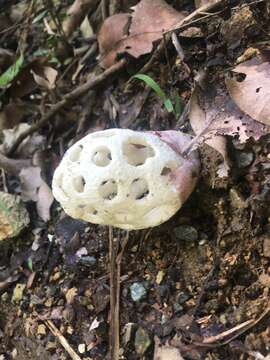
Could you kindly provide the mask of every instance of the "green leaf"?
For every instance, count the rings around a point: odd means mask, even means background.
[[[20,55],[20,56],[13,65],[12,65],[1,75],[0,76],[0,87],[5,87],[12,82],[12,81],[17,75],[21,69],[24,61],[24,59],[23,55]]]
[[[29,257],[27,261],[27,264],[30,271],[33,272],[33,261],[31,257]]]
[[[168,98],[167,97],[165,93],[160,87],[157,82],[150,77],[150,76],[143,74],[137,74],[132,77],[133,78],[135,78],[144,81],[151,89],[155,91],[157,95],[161,98],[167,111],[170,112],[174,112],[174,108],[172,103],[170,99]]]
[[[47,9],[42,11],[33,19],[32,24],[33,24],[37,23],[41,20],[48,14],[48,10]]]
[[[175,102],[174,100],[175,106],[175,111],[176,117],[179,117],[181,114],[183,110],[183,103],[181,98],[176,92],[175,97]]]

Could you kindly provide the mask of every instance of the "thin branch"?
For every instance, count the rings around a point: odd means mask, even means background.
[[[71,6],[68,11],[68,16],[65,20],[63,24],[63,28],[64,32],[68,38],[77,28],[78,28],[84,19],[88,14],[88,13],[96,8],[98,1],[99,0],[75,0]]]
[[[44,320],[45,323],[52,333],[59,341],[64,348],[73,360],[81,360],[81,359],[71,347],[66,339],[60,331],[56,327],[51,320]]]
[[[194,11],[179,22],[166,32],[164,32],[164,34],[171,33],[177,30],[183,29],[188,27],[188,26],[192,25],[199,20],[202,20],[202,13],[208,12],[208,13],[214,10],[219,7],[222,3],[226,3],[225,2],[224,0],[219,0],[215,3],[212,3],[204,5]],[[153,53],[150,59],[143,67],[139,72],[144,73],[150,70],[155,61],[159,59],[164,50],[164,42],[161,42]],[[204,18],[216,15],[216,13],[212,13],[214,14],[210,14],[203,17]]]
[[[31,166],[31,161],[26,159],[18,159],[20,160],[11,159],[5,156],[0,153],[0,168],[1,168],[6,172],[12,175],[18,175],[19,173],[23,168]]]
[[[117,63],[99,75],[89,79],[84,84],[80,85],[72,91],[63,96],[63,99],[53,105],[49,111],[45,113],[37,123],[33,125],[19,136],[11,147],[7,154],[9,156],[13,154],[24,139],[38,130],[48,123],[55,114],[68,104],[73,102],[88,91],[106,80],[110,76],[118,71],[123,68],[125,64],[125,60],[122,60]]]

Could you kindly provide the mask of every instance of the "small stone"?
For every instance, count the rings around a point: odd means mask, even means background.
[[[44,324],[40,324],[39,326],[38,324],[37,333],[39,335],[46,335],[46,326]]]
[[[264,239],[263,246],[263,255],[266,257],[270,257],[270,236],[266,236]]]
[[[7,238],[11,238],[16,236],[28,225],[30,220],[29,215],[20,197],[0,191],[0,241]]]
[[[198,234],[197,230],[193,227],[189,225],[181,225],[175,228],[174,227],[174,232],[177,239],[185,241],[196,241],[198,238]]]
[[[264,273],[262,273],[259,277],[259,281],[262,285],[266,287],[270,287],[270,276],[268,274]]]
[[[48,342],[47,342],[46,346],[46,350],[52,350],[56,349],[57,345],[56,342],[50,341]]]
[[[82,256],[79,260],[80,264],[84,265],[85,266],[91,267],[95,265],[97,261],[95,257],[93,256]]]
[[[146,296],[146,290],[144,286],[140,283],[136,282],[137,283],[133,283],[130,287],[131,297],[133,301],[139,301]]]
[[[227,319],[225,314],[221,314],[219,319],[222,324],[225,325],[227,324]]]
[[[236,208],[237,209],[243,209],[247,207],[247,205],[245,201],[241,195],[237,190],[232,188],[230,191],[229,196],[230,194],[230,199],[232,207]]]
[[[123,344],[125,347],[132,339],[133,336],[134,338],[135,325],[136,327],[135,323],[127,323],[124,327]]]
[[[252,152],[242,151],[237,151],[236,154],[236,161],[239,168],[245,168],[252,164],[254,158],[254,154]]]
[[[173,304],[174,313],[178,313],[182,312],[184,308],[183,308],[182,304],[181,306],[178,302],[174,303]]]
[[[135,349],[138,355],[144,355],[144,354],[147,350],[151,344],[151,340],[146,330],[141,327],[140,326],[136,332],[135,339]]]
[[[163,270],[159,270],[161,271],[158,271],[158,273],[156,277],[156,282],[158,285],[162,283],[160,282],[162,282],[165,275],[165,272]]]
[[[63,317],[68,323],[72,322],[75,317],[75,312],[72,307],[71,305],[67,305],[63,311]]]
[[[86,344],[83,343],[78,345],[78,350],[80,354],[82,354],[86,352]]]
[[[177,304],[182,304],[186,302],[186,301],[190,299],[190,295],[189,294],[184,292],[181,292],[177,295],[176,300],[179,303]]]
[[[12,300],[13,303],[17,303],[22,300],[24,290],[26,286],[27,285],[23,284],[18,283],[14,289],[13,291]]]

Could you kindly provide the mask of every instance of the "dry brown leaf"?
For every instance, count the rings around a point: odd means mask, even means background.
[[[257,27],[256,22],[253,16],[253,13],[249,7],[245,6],[246,7],[239,7],[233,12],[232,16],[221,25],[220,31],[223,41],[226,42],[229,48],[234,48],[240,44],[241,40],[245,37],[247,33],[255,32]]]
[[[50,218],[50,208],[52,204],[54,199],[51,190],[44,180],[42,179],[41,175],[41,171],[40,167],[33,166],[21,170],[19,175],[21,183],[21,196],[24,201],[32,201],[36,202],[36,205],[38,214],[44,221],[48,221]]]
[[[18,100],[17,101],[13,100],[11,100],[9,104],[6,105],[0,113],[0,130],[12,128],[20,123],[24,116],[27,112],[25,105]]]
[[[48,90],[51,90],[55,88],[55,83],[58,73],[54,68],[48,66],[44,66],[44,67],[42,70],[42,74],[38,74],[33,71],[32,72],[35,82],[42,87]]]
[[[108,18],[102,26],[98,36],[98,41],[100,46],[101,60],[101,65],[104,67],[110,67],[115,61],[118,54],[126,52],[136,58],[144,54],[151,52],[153,47],[154,42],[162,38],[162,35],[186,16],[179,12],[162,0],[141,0],[137,5],[132,8],[134,11],[131,15],[131,23],[128,31],[127,27],[130,14],[118,14]]]
[[[63,24],[63,29],[67,37],[71,35],[74,30],[76,30],[84,19],[91,9],[95,9],[98,3],[98,0],[75,0],[68,10],[67,14],[67,18],[65,20]]]
[[[101,62],[100,63],[102,67],[107,68],[111,66],[116,60],[117,54],[124,51],[122,48],[123,44],[121,41],[123,39],[127,36],[127,25],[130,18],[130,14],[124,13],[121,13],[108,17],[104,22],[99,32],[98,36],[98,40],[101,58]]]
[[[30,125],[26,123],[22,123],[11,129],[7,129],[3,130],[3,137],[2,144],[0,147],[0,151],[3,153],[7,153],[13,144],[20,135],[21,134],[30,128]],[[17,151],[20,157],[29,157],[38,149],[44,144],[45,139],[43,136],[36,134],[29,136],[22,142]]]
[[[263,62],[258,56],[239,65],[234,68],[234,72],[242,73],[246,75],[245,79],[242,81],[237,81],[237,78],[227,79],[226,84],[228,90],[231,96],[240,109],[256,120],[269,126],[270,126],[270,105],[269,107],[270,99],[270,66],[269,62]]]
[[[219,177],[227,176],[230,164],[226,146],[226,139],[224,135],[238,137],[240,142],[245,143],[251,136],[256,140],[267,133],[268,129],[261,124],[255,121],[241,111],[234,103],[226,92],[227,91],[221,86],[216,89],[214,96],[205,95],[197,88],[192,94],[190,108],[190,123],[195,133],[200,137],[199,142],[203,141],[216,150],[222,155],[224,162],[218,171]]]

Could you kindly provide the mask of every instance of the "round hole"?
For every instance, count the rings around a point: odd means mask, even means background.
[[[149,188],[147,183],[145,179],[141,178],[138,178],[134,180],[133,181],[130,188],[130,193],[131,197],[137,200],[139,200],[145,198],[146,198],[149,193]]]
[[[73,162],[75,162],[79,160],[80,155],[83,148],[83,147],[84,146],[80,145],[78,146],[77,146],[73,149],[72,150],[70,154],[69,159]]]
[[[82,193],[84,190],[85,185],[85,181],[83,177],[82,176],[78,176],[74,178],[73,179],[73,185],[76,191],[80,193]]]
[[[145,139],[136,138],[132,138],[127,142],[123,144],[123,154],[125,157],[127,162],[131,165],[135,166],[139,166],[144,164],[148,158],[153,157],[155,154],[154,149],[143,140]]]
[[[111,152],[108,147],[100,147],[96,149],[95,150],[92,157],[92,161],[93,161],[95,165],[103,167],[109,165],[112,159]]]
[[[113,179],[109,179],[107,180],[102,182],[99,187],[99,193],[101,197],[105,200],[111,200],[117,196],[118,191],[118,187],[116,181]]]
[[[171,174],[171,172],[175,170],[179,165],[174,161],[171,161],[169,162],[165,165],[161,171],[160,175],[163,176],[167,176]]]

